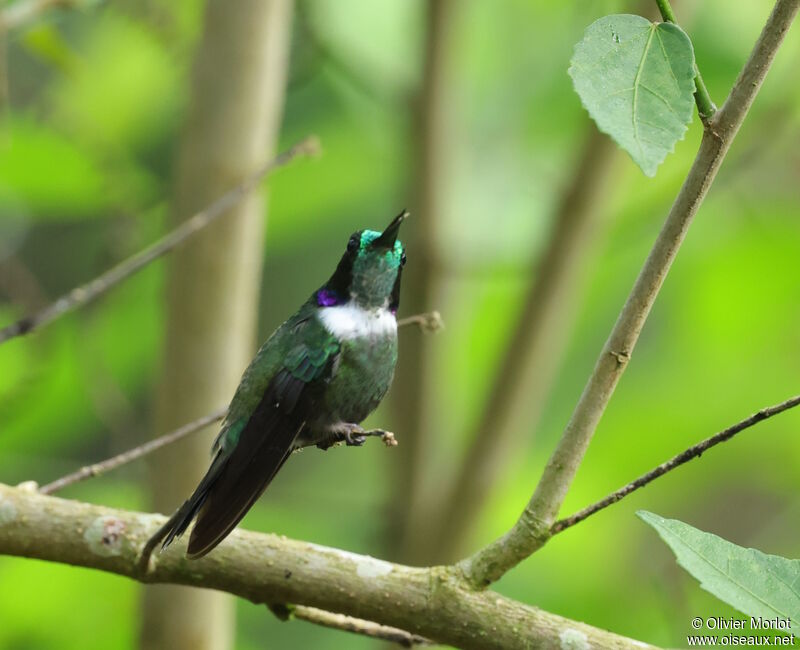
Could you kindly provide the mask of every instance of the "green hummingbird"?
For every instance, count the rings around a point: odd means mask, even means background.
[[[213,447],[210,467],[191,496],[149,542],[150,548],[163,538],[163,550],[196,519],[186,551],[189,558],[200,558],[212,550],[234,529],[295,449],[311,445],[325,449],[338,441],[360,446],[365,440],[365,431],[358,425],[378,406],[392,382],[397,355],[397,320],[401,276],[406,260],[405,250],[396,235],[408,212],[403,211],[381,232],[365,230],[354,232],[332,276],[264,343],[244,373],[232,399]]]

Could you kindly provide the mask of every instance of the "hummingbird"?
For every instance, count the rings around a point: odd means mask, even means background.
[[[243,374],[212,447],[211,465],[192,494],[148,543],[149,550],[163,538],[162,551],[196,519],[188,541],[187,558],[199,558],[210,552],[236,527],[295,449],[313,445],[325,449],[338,442],[360,447],[369,433],[358,425],[378,406],[392,383],[397,356],[397,315],[402,271],[407,257],[398,236],[400,225],[409,214],[404,210],[381,232],[365,229],[353,233],[333,274],[306,302],[267,339]]]

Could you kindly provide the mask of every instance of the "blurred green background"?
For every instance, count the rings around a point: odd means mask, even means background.
[[[186,105],[191,57],[203,23],[201,0],[121,0],[47,12],[6,37],[7,97],[0,140],[0,325],[23,315],[151,242],[166,230],[174,152]],[[675,263],[563,509],[563,515],[579,509],[705,436],[798,391],[800,374],[800,86],[797,82],[800,29],[789,36]],[[447,329],[426,339],[433,375],[428,403],[431,445],[444,476],[452,474],[460,459],[547,239],[555,208],[574,168],[590,124],[566,73],[572,48],[593,19],[628,8],[611,0],[569,3],[466,0],[457,13],[452,81],[452,172],[441,182],[446,199],[435,229],[437,299]],[[298,161],[271,180],[259,332],[265,338],[331,272],[352,230],[382,227],[413,195],[414,127],[411,98],[421,79],[425,12],[423,1],[300,0],[294,18],[291,70],[281,140],[283,147],[312,132],[320,136],[325,153],[318,161]],[[691,617],[732,614],[678,568],[669,552],[633,512],[642,507],[769,553],[799,557],[800,412],[790,412],[753,429],[555,539],[496,585],[500,592],[550,611],[656,644],[684,646]],[[47,481],[153,436],[151,414],[163,332],[163,263],[156,263],[96,302],[35,335],[0,345],[0,482]],[[509,528],[527,501],[697,149],[702,129],[696,121],[652,180],[621,155],[614,164],[577,319],[541,420],[522,436],[526,442],[503,472],[465,548],[475,549]],[[374,443],[359,450],[306,451],[287,465],[243,525],[376,556],[386,556],[394,500],[408,488],[388,481],[399,455]],[[133,648],[137,642],[139,585],[120,577],[4,556],[0,561],[0,649]],[[749,52],[773,3],[687,2],[676,4],[713,99],[720,105]],[[368,648],[373,642],[299,622],[282,624],[263,608],[239,600],[236,648]],[[67,497],[121,507],[147,509],[147,463],[141,462],[65,491]],[[385,406],[368,421],[392,429],[391,409]],[[403,330],[402,342],[421,333]]]

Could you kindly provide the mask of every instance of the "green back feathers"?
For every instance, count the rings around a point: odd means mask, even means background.
[[[262,398],[272,378],[284,369],[293,377],[306,383],[319,379],[328,367],[330,361],[339,351],[340,343],[314,316],[314,306],[308,302],[300,311],[282,325],[264,344],[246,370],[233,398],[223,427],[214,445],[214,449],[230,450],[238,441],[239,435]]]

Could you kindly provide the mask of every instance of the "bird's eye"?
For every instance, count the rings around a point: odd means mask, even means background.
[[[400,266],[403,267],[405,266],[407,258],[406,259],[406,254],[404,251],[401,255],[400,262]]]
[[[351,253],[355,252],[358,248],[360,243],[360,238],[354,234],[349,240],[347,246],[347,251]]]

